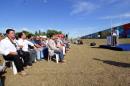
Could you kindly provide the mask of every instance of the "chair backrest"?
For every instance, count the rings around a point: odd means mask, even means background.
[[[54,54],[54,50],[50,50],[49,48],[49,56],[54,56],[55,52]]]

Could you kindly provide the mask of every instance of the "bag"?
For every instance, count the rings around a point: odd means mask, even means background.
[[[19,56],[23,56],[24,54],[24,52],[21,47],[18,51],[17,49],[17,52]]]
[[[29,50],[30,49],[34,49],[34,47],[30,45],[28,45]]]
[[[90,46],[96,46],[96,44],[97,43],[94,42],[90,43]]]
[[[23,56],[24,54],[24,52],[21,47],[19,50],[17,50],[17,52],[19,56]],[[15,43],[9,38],[8,38],[10,41],[15,47],[17,49],[17,47],[16,43]]]

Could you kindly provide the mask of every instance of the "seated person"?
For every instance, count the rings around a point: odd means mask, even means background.
[[[18,34],[18,38],[19,38],[17,42],[20,47],[21,45],[22,52],[23,50],[23,55],[21,57],[23,58],[24,62],[24,66],[28,68],[31,66],[32,66],[32,62],[29,51],[28,45],[29,45],[33,47],[35,45],[33,43],[29,42],[26,38],[26,36],[24,32],[22,32]]]
[[[28,45],[30,55],[32,63],[36,62],[37,54],[36,47],[31,47],[33,46]],[[33,37],[30,33],[27,37],[29,42],[34,43]]]
[[[44,57],[43,50],[43,46],[44,46],[41,41],[41,39],[38,35],[34,40],[34,44],[37,49],[37,60],[39,61],[43,59]]]
[[[15,37],[15,31],[12,29],[7,29],[6,32],[7,37],[5,39],[1,40],[0,45],[0,52],[3,56],[4,59],[10,61],[14,61],[14,63],[16,66],[18,73],[22,75],[26,75],[26,72],[24,71],[22,59],[20,57],[17,52],[18,45],[16,44]]]
[[[49,38],[48,45],[48,46],[50,50],[54,50],[54,54],[55,53],[59,54],[60,62],[63,63],[64,63],[64,56],[62,50],[56,46],[56,44],[54,40],[57,38],[53,37],[50,39]]]

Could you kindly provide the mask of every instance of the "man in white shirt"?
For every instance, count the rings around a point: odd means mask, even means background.
[[[23,64],[22,61],[19,56],[17,52],[17,47],[18,47],[15,42],[15,31],[12,29],[7,29],[6,32],[7,37],[5,39],[1,40],[0,45],[0,52],[3,56],[5,60],[14,61],[14,63],[16,66],[18,72],[22,75],[26,75],[26,73],[23,68]]]
[[[34,46],[34,44],[30,42],[26,39],[26,36],[24,32],[22,32],[18,34],[18,38],[19,38],[17,42],[19,46],[23,46],[20,48],[22,48],[23,54],[21,57],[22,57],[24,61],[24,65],[25,67],[29,67],[32,66],[32,62],[30,61],[32,61],[30,55],[28,45],[33,46]]]
[[[116,32],[118,31],[114,28],[112,31],[112,46],[116,46],[117,44],[117,42],[118,38],[117,40],[119,33],[120,32]]]

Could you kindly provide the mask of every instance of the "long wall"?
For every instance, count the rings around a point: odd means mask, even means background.
[[[120,26],[114,27],[112,27],[119,30],[119,34],[120,38],[130,38],[130,23],[126,24]],[[91,34],[81,37],[82,38],[84,39],[89,38],[105,38],[110,35],[111,35],[111,29],[107,29],[102,31],[101,31]]]

